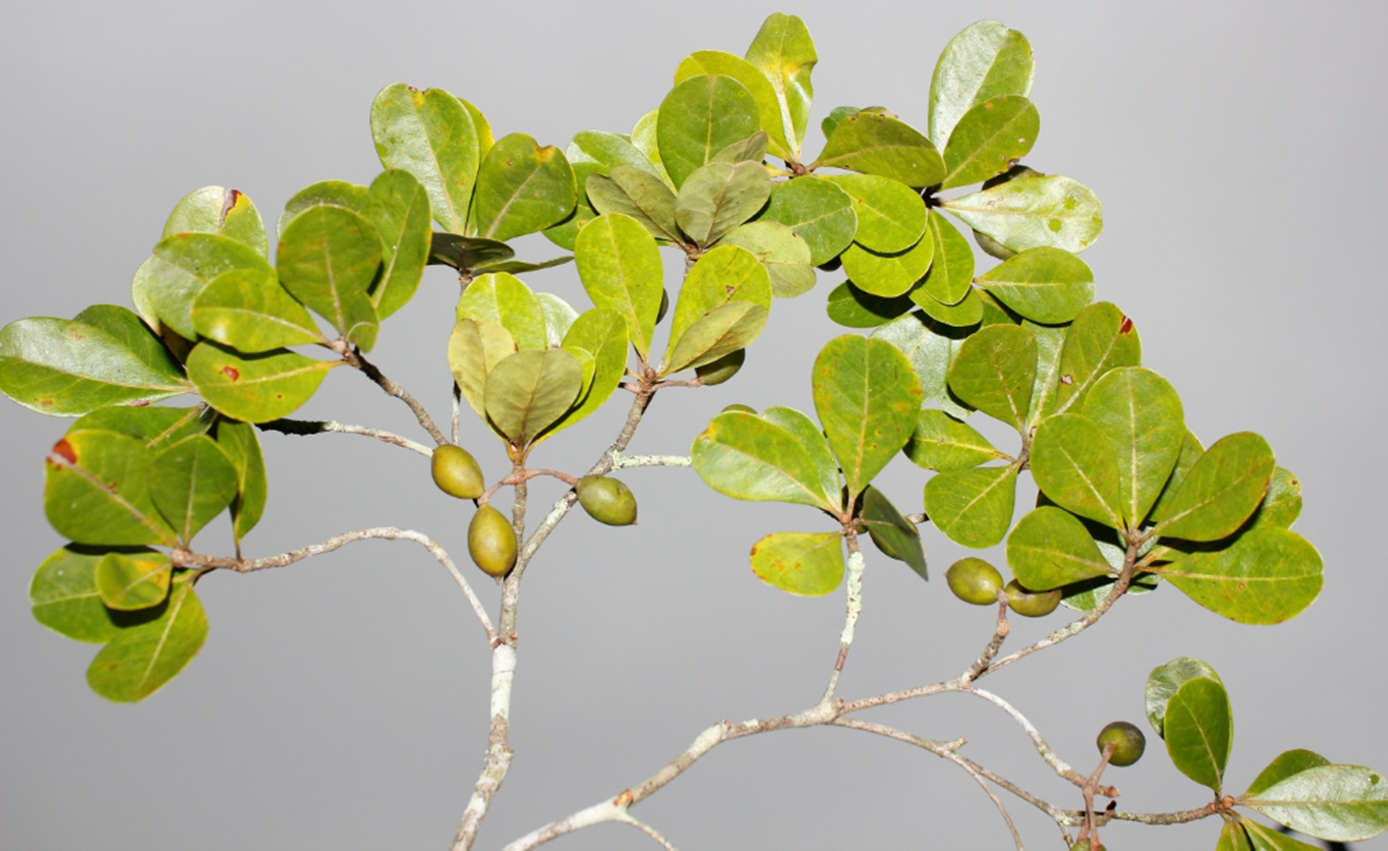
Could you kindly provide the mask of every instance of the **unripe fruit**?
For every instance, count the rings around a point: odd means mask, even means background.
[[[1033,592],[1026,589],[1014,579],[1006,585],[1006,591],[1009,607],[1017,614],[1028,617],[1042,617],[1054,611],[1060,603],[1062,592],[1059,588],[1041,592]]]
[[[477,499],[485,490],[485,483],[482,472],[474,457],[464,449],[456,445],[446,444],[436,448],[432,453],[431,471],[434,482],[444,492],[455,497],[465,499]]]
[[[996,591],[1003,587],[1003,579],[998,570],[986,561],[978,558],[968,557],[955,562],[945,573],[946,582],[956,597],[968,603],[976,605],[986,605],[997,602]]]
[[[721,412],[742,412],[752,414],[757,414],[756,410],[750,406],[739,403],[734,403],[726,406]]]
[[[725,382],[734,376],[744,364],[746,355],[745,349],[739,349],[709,363],[696,367],[696,375],[704,386],[714,386]]]
[[[1128,766],[1138,761],[1145,751],[1145,736],[1139,728],[1129,722],[1115,721],[1105,726],[1098,736],[1096,743],[1101,754],[1107,745],[1111,743],[1115,746],[1108,764],[1118,766]]]
[[[1084,840],[1078,841],[1071,846],[1071,851],[1091,851],[1092,847],[1088,839]],[[1106,851],[1106,846],[1100,843],[1097,847],[1098,851]]]
[[[581,507],[594,519],[607,525],[622,526],[634,524],[637,518],[637,503],[631,491],[619,480],[606,476],[586,476],[579,479],[575,485]]]
[[[501,512],[488,504],[479,508],[471,520],[468,531],[468,548],[471,558],[483,572],[495,578],[504,577],[514,567],[517,557],[517,548],[515,534],[511,524]]]

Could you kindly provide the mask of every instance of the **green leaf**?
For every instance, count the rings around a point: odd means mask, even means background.
[[[719,151],[750,136],[759,129],[760,121],[757,104],[748,89],[732,77],[701,75],[692,77],[675,86],[661,104],[656,127],[662,163],[677,187],[681,186],[692,172],[710,162]]]
[[[479,154],[484,155],[488,152],[495,142],[492,128],[482,112],[473,104],[462,98],[457,99],[463,105],[472,120],[477,139]]]
[[[1063,413],[1081,401],[1086,391],[1109,371],[1114,368],[1139,366],[1141,362],[1141,348],[1139,335],[1132,321],[1110,302],[1099,302],[1084,309],[1076,316],[1067,334],[1060,358],[1060,376],[1054,413]]]
[[[1026,97],[1019,95],[1001,95],[976,104],[965,113],[951,133],[943,154],[946,173],[940,186],[945,189],[982,182],[1006,171],[1030,151],[1039,133],[1040,121],[1036,108]]]
[[[718,415],[694,441],[691,450],[692,464],[699,476],[713,489],[733,498],[758,501],[771,500],[814,506],[836,514],[841,510],[837,466],[823,436],[804,415],[794,411],[774,413],[769,409],[761,415],[732,411]]]
[[[382,250],[380,238],[371,222],[359,214],[335,206],[321,206],[305,211],[290,222],[281,235],[277,255],[280,282],[290,294],[330,322],[347,341],[368,352],[374,344],[379,325],[374,305],[368,293],[381,266]]]
[[[80,544],[119,546],[151,544],[173,545],[177,543],[172,532],[159,516],[149,496],[148,475],[151,454],[140,442],[115,432],[92,430],[70,433],[55,444],[45,464],[45,511],[49,521],[59,533]]]
[[[706,50],[696,52],[681,62],[676,71],[674,81],[676,85],[692,77],[702,75],[731,77],[747,88],[757,106],[761,131],[765,131],[772,153],[784,160],[789,160],[791,148],[787,140],[786,129],[782,121],[780,101],[768,78],[756,67],[746,60],[726,52]]]
[[[1163,521],[1153,530],[1153,534],[1170,536],[1195,541],[1215,541],[1233,534],[1256,510],[1263,500],[1276,465],[1271,448],[1262,437],[1251,432],[1242,432],[1227,436],[1214,443],[1192,466],[1163,514]]]
[[[898,119],[884,114],[862,111],[838,123],[813,168],[831,167],[880,176],[898,181],[909,187],[925,187],[939,184],[946,175],[945,163],[936,147],[922,134]]]
[[[835,590],[843,582],[844,562],[839,533],[807,533],[777,532],[765,537],[752,546],[750,557],[753,572],[766,583],[786,592],[802,596],[822,596]]]
[[[1267,493],[1262,503],[1252,518],[1251,525],[1255,528],[1262,526],[1290,527],[1298,517],[1302,509],[1301,482],[1289,471],[1277,466],[1270,481]]]
[[[492,320],[464,318],[458,321],[450,335],[447,352],[450,370],[463,397],[480,417],[486,419],[484,393],[487,377],[499,362],[517,351],[515,340],[503,325]]]
[[[203,289],[194,302],[192,313],[194,325],[199,335],[246,353],[259,353],[289,346],[326,341],[305,307],[282,287],[273,273],[254,269],[233,269],[218,275]]]
[[[579,276],[587,293],[597,307],[613,309],[625,318],[632,343],[643,360],[649,357],[651,341],[663,291],[663,272],[658,248],[653,237],[634,219],[616,214],[599,216],[580,232],[575,251]]]
[[[386,87],[376,97],[371,108],[371,126],[378,156],[386,168],[403,170],[412,174],[427,191],[434,219],[447,230],[456,234],[464,234],[482,153],[477,130],[470,111],[456,97],[441,89],[414,90],[401,82]]]
[[[156,606],[168,597],[172,577],[172,564],[169,558],[160,552],[141,555],[129,555],[118,552],[108,552],[97,562],[94,574],[94,583],[101,600],[106,607],[119,611],[136,611]]]
[[[1222,681],[1213,668],[1203,661],[1190,657],[1180,657],[1151,671],[1145,687],[1145,707],[1148,720],[1159,736],[1163,736],[1168,703],[1180,687],[1190,680],[1203,678],[1211,680],[1222,686]]]
[[[428,264],[445,265],[461,270],[471,270],[499,264],[514,257],[514,250],[504,243],[493,240],[441,232],[432,232]]]
[[[1095,577],[1110,575],[1113,571],[1082,522],[1069,512],[1053,506],[1042,506],[1025,515],[1012,531],[1007,540],[1007,559],[1015,577],[1024,587],[1036,591],[1044,591]]]
[[[244,357],[210,342],[202,342],[190,352],[187,364],[189,377],[207,403],[229,417],[249,422],[265,422],[286,416],[308,401],[321,383],[328,370],[340,365],[342,361],[319,361],[283,349]]]
[[[765,269],[749,251],[735,246],[719,246],[703,254],[688,271],[682,284],[672,319],[670,339],[675,344],[693,324],[714,309],[733,302],[746,302],[770,309],[772,301],[771,281]]]
[[[928,579],[926,559],[921,544],[919,532],[914,524],[910,523],[880,491],[870,485],[864,491],[858,521],[867,531],[873,542],[884,555],[907,564],[923,579]]]
[[[545,261],[536,262],[516,261],[506,261],[479,266],[473,271],[484,272],[503,272],[513,274],[520,274],[558,266],[573,261],[573,256],[563,256]]]
[[[959,304],[971,291],[975,268],[973,250],[964,236],[938,212],[931,210],[928,216],[927,227],[933,243],[933,259],[929,272],[922,283],[922,289],[935,300],[946,305]]]
[[[1102,207],[1096,194],[1085,185],[1068,177],[1052,175],[1021,177],[956,199],[940,199],[941,206],[980,232],[1014,252],[1040,247],[1053,247],[1079,254],[1097,239],[1102,229]]]
[[[33,615],[38,622],[62,635],[79,641],[101,643],[108,641],[120,631],[110,611],[102,602],[97,590],[95,578],[96,565],[107,555],[105,550],[94,550],[77,545],[69,545],[56,551],[39,565],[30,583],[29,594]],[[154,555],[154,551],[141,549],[136,552]]]
[[[1175,391],[1167,381],[1155,372],[1139,367],[1123,367],[1108,372],[1096,382],[1087,394],[1082,413],[1112,441],[1117,451],[1119,482],[1119,504],[1128,527],[1134,529],[1139,527],[1155,502],[1177,462],[1185,434],[1182,404]]]
[[[653,237],[678,244],[685,242],[676,222],[676,196],[662,180],[644,168],[621,166],[613,168],[608,174],[597,174],[587,177],[587,192],[596,211],[601,214],[620,214],[628,216],[640,223]]]
[[[105,406],[156,401],[188,391],[188,386],[178,366],[148,330],[135,327],[148,339],[148,345],[134,337],[134,348],[117,335],[84,322],[40,317],[18,320],[0,329],[0,390],[16,402],[38,412],[58,416],[77,416]],[[157,345],[162,353],[153,351]]]
[[[98,429],[117,432],[140,442],[148,449],[157,449],[190,435],[204,433],[208,430],[213,415],[199,407],[182,408],[145,406],[141,407],[112,407],[99,409],[79,419],[70,426],[69,432]]]
[[[921,405],[922,393],[912,365],[900,350],[886,341],[845,334],[832,340],[817,355],[812,374],[813,396],[819,419],[844,475],[850,499],[856,497],[905,444],[913,431]]]
[[[1030,466],[1037,485],[1048,498],[1067,510],[1117,529],[1122,528],[1122,507],[1119,495],[1120,476],[1117,459],[1118,448],[1101,429],[1086,417],[1074,414],[1063,414],[1043,420],[1034,436],[1031,447]]]
[[[568,302],[553,293],[541,292],[536,294],[536,299],[540,302],[545,323],[546,347],[557,348],[563,345],[563,340],[579,314]]]
[[[944,325],[917,310],[882,324],[882,320],[877,320],[878,327],[872,332],[871,337],[887,341],[901,350],[912,364],[922,389],[923,398],[927,401],[947,398],[946,375],[951,360],[967,333]],[[831,300],[831,319],[833,305]]]
[[[768,208],[761,215],[761,221],[776,221],[789,227],[810,246],[810,265],[820,266],[838,256],[853,240],[859,226],[854,202],[847,192],[831,181],[808,176],[772,185]]]
[[[1055,248],[1032,248],[1020,252],[978,278],[977,283],[1000,301],[1019,314],[1038,323],[1055,324],[1070,322],[1092,301],[1094,294],[1093,273],[1085,262],[1070,252]]]
[[[370,298],[379,318],[383,320],[404,306],[416,292],[431,251],[431,216],[428,193],[409,172],[392,169],[384,172],[372,182],[365,203],[360,212],[376,229],[382,245],[381,275],[370,291]]]
[[[1024,328],[1008,325],[992,325],[983,328],[964,341],[949,370],[948,381],[950,389],[965,403],[1021,431],[1025,430],[1036,372],[1037,348],[1035,340]]]
[[[509,332],[517,348],[524,350],[541,350],[549,347],[543,304],[533,291],[515,276],[503,272],[486,274],[474,280],[459,299],[457,310],[457,319],[486,320],[500,324]]]
[[[727,146],[713,156],[711,162],[722,162],[732,164],[748,162],[761,166],[765,166],[764,162],[767,157],[768,149],[768,137],[764,131],[758,130],[745,140],[741,140]]]
[[[790,228],[778,222],[760,220],[737,226],[719,241],[719,246],[737,246],[751,252],[768,274],[772,295],[782,298],[798,296],[812,289],[816,282],[816,274],[810,262],[811,254],[808,244]]]
[[[231,513],[233,521],[233,533],[238,545],[241,539],[250,532],[262,517],[268,494],[268,483],[263,455],[255,428],[246,423],[223,420],[218,424],[216,440],[236,470],[236,494],[231,504]]]
[[[184,581],[174,588],[158,618],[120,631],[94,658],[88,670],[88,684],[98,694],[115,702],[134,702],[148,697],[179,673],[198,652],[206,638],[208,626],[205,613],[189,582]]]
[[[817,61],[815,47],[808,30],[800,18],[774,12],[765,21],[745,54],[747,60],[768,78],[779,102],[781,122],[793,161],[799,160],[813,95],[811,72]]]
[[[162,239],[179,233],[194,232],[220,234],[241,242],[254,250],[262,257],[268,257],[268,238],[263,220],[249,197],[237,190],[216,186],[206,186],[189,193],[177,204],[165,223]]]
[[[960,545],[978,549],[994,546],[1003,541],[1010,526],[1014,507],[1017,471],[1014,466],[984,467],[938,473],[925,483],[924,504],[926,514],[941,532]]]
[[[137,301],[145,299],[160,321],[186,339],[196,339],[196,333],[191,314],[193,304],[201,290],[214,278],[231,269],[243,268],[272,273],[271,267],[255,250],[226,236],[200,233],[182,233],[166,238],[155,247],[153,255],[137,272],[133,286],[137,293]]]
[[[369,191],[367,187],[344,180],[328,180],[312,184],[296,192],[288,201],[277,222],[277,233],[282,234],[290,222],[298,215],[309,209],[325,205],[341,207],[359,213],[366,205]]]
[[[935,299],[922,287],[917,287],[909,293],[910,300],[927,315],[939,323],[958,328],[965,328],[982,324],[999,324],[983,322],[987,306],[977,290],[970,289],[963,299],[954,305],[946,305]]]
[[[675,201],[675,216],[680,229],[697,245],[705,247],[716,241],[733,228],[751,218],[769,199],[771,182],[765,167],[756,162],[740,162],[735,164],[712,162],[691,172],[685,180]]]
[[[1304,770],[1286,778],[1257,794],[1246,797],[1239,802],[1300,832],[1326,840],[1341,842],[1366,841],[1388,829],[1388,784],[1382,775],[1366,767],[1351,765],[1325,765]]]
[[[1225,549],[1187,555],[1160,569],[1159,573],[1199,605],[1240,623],[1257,624],[1279,623],[1297,615],[1314,601],[1321,589],[1323,562],[1314,546],[1292,531],[1275,527],[1261,527],[1243,534]]]
[[[575,135],[566,150],[566,156],[578,177],[586,179],[588,174],[608,174],[612,168],[622,166],[636,167],[658,177],[660,173],[651,160],[626,137],[602,131],[581,131]],[[583,187],[583,179],[579,179],[578,184],[581,192]]]
[[[155,457],[149,476],[149,490],[155,506],[175,530],[181,542],[187,544],[202,527],[228,507],[237,494],[238,476],[235,467],[216,442],[204,435],[196,435],[181,440],[166,448]]]
[[[841,256],[844,272],[860,290],[880,297],[889,298],[905,294],[926,274],[933,258],[934,242],[927,234],[914,245],[903,251],[892,253],[876,253],[854,242]]]
[[[665,167],[662,160],[658,143],[658,122],[659,108],[651,110],[638,119],[630,135],[631,144],[645,156],[650,166],[668,187],[673,191],[676,187]]]
[[[1022,325],[1037,341],[1037,373],[1033,388],[1028,415],[1028,425],[1034,429],[1044,417],[1049,415],[1054,408],[1060,385],[1061,370],[1060,365],[1061,352],[1068,332],[1068,326],[1048,326],[1036,324],[1024,319]]]
[[[1251,843],[1253,851],[1318,851],[1318,847],[1301,842],[1271,828],[1249,819],[1240,818],[1240,823]]]
[[[472,201],[471,227],[479,237],[504,241],[526,234],[538,232],[561,221],[573,211],[577,198],[577,188],[573,170],[562,152],[555,146],[540,147],[531,136],[515,133],[499,139],[482,160]]]
[[[994,21],[982,21],[972,24],[953,38],[942,53],[933,74],[930,92],[930,137],[937,147],[944,148],[961,119],[976,105],[995,97],[1007,95],[1029,96],[1034,75],[1034,62],[1030,45],[1022,34]]]
[[[1236,817],[1225,820],[1215,851],[1257,851],[1252,841],[1244,827],[1244,820]]]
[[[1072,584],[1062,588],[1061,604],[1073,610],[1085,613],[1092,611],[1109,596],[1115,581],[1112,577],[1101,577]],[[1129,595],[1148,593],[1158,587],[1160,580],[1156,575],[1139,571],[1134,577],[1125,593]]]
[[[903,452],[921,468],[942,472],[972,468],[991,460],[1013,460],[998,450],[982,435],[970,426],[940,410],[926,409],[920,412],[916,427]]]
[[[578,316],[563,338],[563,347],[567,349],[580,349],[589,353],[594,359],[593,378],[579,404],[569,411],[547,432],[547,436],[580,421],[601,406],[615,390],[624,374],[627,360],[627,326],[620,314],[608,309],[594,308]]]
[[[1220,682],[1198,676],[1183,683],[1167,702],[1163,727],[1167,749],[1174,765],[1190,779],[1213,790],[1216,796],[1221,794],[1223,775],[1232,746],[1233,730],[1233,717],[1227,693]]]
[[[583,388],[582,368],[574,355],[561,349],[540,351],[522,350],[501,360],[488,374],[484,394],[484,406],[488,418],[515,446],[525,446],[572,407]]]
[[[884,253],[903,251],[916,244],[926,232],[927,211],[924,201],[918,193],[898,181],[876,175],[859,174],[855,175],[834,175],[821,178],[841,188],[850,197],[857,220],[857,228],[853,239],[865,248]]]
[[[912,310],[914,305],[909,297],[884,298],[863,292],[847,280],[834,289],[827,298],[826,309],[828,317],[839,325],[851,328],[876,328]]]
[[[660,370],[661,376],[711,363],[733,352],[746,348],[764,329],[768,316],[767,308],[744,301],[735,301],[716,308],[699,318],[685,330],[670,349]]]
[[[1314,768],[1331,765],[1329,760],[1311,751],[1303,749],[1292,749],[1284,752],[1274,759],[1255,779],[1244,796],[1255,796],[1276,784],[1300,772]]]

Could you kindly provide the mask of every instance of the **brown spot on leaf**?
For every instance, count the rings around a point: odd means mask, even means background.
[[[990,111],[994,108],[994,104],[991,102],[985,102],[984,105],[985,111]]]
[[[1070,374],[1063,374],[1060,378],[1060,383],[1067,386],[1074,384],[1074,377]]]
[[[77,460],[75,450],[65,437],[52,446],[52,455],[60,457],[70,464],[76,464]]]
[[[240,374],[238,370],[233,367],[228,365],[223,367],[220,371],[230,380],[234,382],[239,380]]]
[[[1125,315],[1120,325],[1119,334],[1127,334],[1131,332],[1133,328],[1133,321]]]

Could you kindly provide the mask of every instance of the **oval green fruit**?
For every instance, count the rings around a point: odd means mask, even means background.
[[[575,485],[581,507],[594,519],[607,525],[622,526],[634,524],[637,518],[637,504],[634,496],[625,484],[614,478],[606,476],[586,476],[579,479]]]
[[[710,363],[695,368],[696,374],[703,386],[714,386],[725,382],[734,376],[742,367],[745,361],[746,354],[745,349],[738,349]]]
[[[1108,764],[1122,767],[1131,765],[1141,758],[1145,750],[1145,736],[1139,728],[1127,721],[1115,721],[1105,726],[1098,735],[1096,743],[1101,754],[1107,745],[1111,743],[1115,746]]]
[[[499,579],[509,573],[516,563],[517,549],[515,534],[510,522],[501,512],[488,504],[479,508],[470,522],[468,532],[468,551],[473,561],[485,574]]]
[[[1042,617],[1054,611],[1060,603],[1062,592],[1059,588],[1041,592],[1034,592],[1024,588],[1015,579],[1007,584],[1006,591],[1009,607],[1017,614],[1028,617]]]
[[[1087,840],[1076,841],[1071,847],[1071,851],[1092,851],[1091,843]],[[1100,843],[1097,847],[1097,851],[1106,851],[1106,846]]]
[[[957,560],[946,572],[945,576],[948,587],[960,599],[973,605],[987,605],[997,602],[996,591],[1003,587],[1003,579],[998,570],[987,561],[973,557]]]
[[[721,412],[742,412],[756,415],[756,409],[744,404],[738,403],[733,403],[724,407]]]
[[[444,492],[455,497],[465,499],[477,499],[485,490],[485,483],[482,472],[474,457],[460,446],[445,444],[433,450],[431,462],[431,471],[434,482]]]

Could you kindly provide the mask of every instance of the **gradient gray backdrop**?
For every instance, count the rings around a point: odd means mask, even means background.
[[[1238,720],[1229,784],[1238,792],[1277,752],[1294,746],[1388,770],[1384,663],[1384,312],[1388,305],[1376,252],[1384,240],[1384,6],[1344,3],[800,2],[820,52],[813,124],[837,104],[883,104],[923,128],[931,68],[947,39],[972,21],[991,16],[1025,32],[1035,48],[1043,134],[1028,163],[1087,182],[1105,202],[1106,233],[1088,253],[1101,298],[1116,301],[1141,327],[1147,364],[1174,382],[1202,439],[1255,428],[1305,484],[1306,508],[1298,527],[1326,556],[1325,592],[1304,615],[1276,629],[1238,626],[1200,609],[1172,589],[1124,603],[1090,634],[991,678],[1076,766],[1092,765],[1096,730],[1115,717],[1142,722],[1142,688],[1149,669],[1182,654],[1205,658],[1223,674]],[[392,81],[447,88],[483,108],[499,135],[520,130],[562,147],[579,129],[625,131],[666,93],[677,61],[698,48],[742,52],[773,5],[757,0],[670,5],[458,3],[16,3],[0,28],[0,75],[6,90],[0,157],[3,322],[31,315],[69,317],[93,302],[128,303],[128,282],[182,194],[214,182],[247,191],[271,223],[294,190],[327,177],[367,182],[378,172],[366,116],[374,93]],[[83,672],[95,649],[47,632],[30,617],[25,588],[36,565],[62,542],[41,513],[42,459],[65,424],[0,401],[5,562],[0,592],[0,847],[8,849],[437,849],[446,847],[480,764],[485,737],[488,659],[481,632],[447,574],[414,545],[373,542],[274,573],[210,576],[200,587],[212,630],[201,656],[164,691],[140,706],[113,706],[88,691]],[[625,473],[642,506],[639,527],[609,530],[575,515],[560,528],[526,577],[513,720],[516,761],[479,840],[487,849],[645,778],[712,722],[799,710],[818,698],[835,652],[843,599],[793,599],[756,581],[745,562],[750,544],[771,530],[815,528],[813,511],[717,498],[688,471],[653,469]],[[1010,839],[989,802],[961,771],[929,755],[843,729],[773,733],[723,746],[637,811],[684,849],[1007,848]],[[463,556],[466,510],[433,490],[423,458],[359,438],[266,436],[271,513],[246,542],[249,555],[267,555],[361,526],[396,524],[428,531]],[[842,688],[853,697],[950,677],[967,665],[990,634],[990,616],[872,554],[864,616]],[[809,408],[809,359],[836,330],[823,315],[824,294],[840,279],[825,274],[816,292],[778,307],[741,377],[715,390],[662,393],[631,449],[681,455],[712,413],[734,400]],[[1018,729],[982,701],[947,695],[884,710],[878,718],[939,739],[970,736],[967,754],[1070,807],[1080,798],[1049,774]],[[375,360],[445,417],[449,377],[443,358],[456,286],[435,269],[409,307],[384,327]],[[1176,773],[1156,741],[1144,763],[1111,773],[1127,810],[1199,807],[1209,795]],[[358,422],[420,436],[406,410],[342,370],[300,415]],[[617,430],[621,400],[536,456],[550,466],[583,469]],[[1119,825],[1103,832],[1111,849],[1213,848],[1217,823],[1166,829]],[[633,829],[607,825],[561,841],[566,849],[653,848]],[[918,507],[922,473],[900,460],[882,482],[897,503]],[[1008,800],[1032,847],[1060,847],[1044,816]],[[587,304],[570,266],[532,276],[531,283]],[[935,577],[962,552],[930,528],[924,532]],[[464,435],[493,475],[503,462],[471,416]],[[1018,622],[1015,647],[1063,622]],[[530,259],[559,253],[539,238],[521,243]],[[546,507],[559,490],[536,485],[534,505]]]

